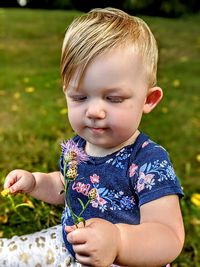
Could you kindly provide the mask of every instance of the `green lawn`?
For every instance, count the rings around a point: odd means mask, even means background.
[[[1,150],[0,157],[0,188],[2,186],[5,175],[14,168],[22,168],[32,171],[51,171],[57,169],[60,151],[60,142],[70,137],[73,133],[67,121],[67,111],[62,89],[59,71],[60,52],[65,29],[70,21],[80,13],[76,12],[15,9],[0,9],[0,146]],[[186,233],[186,241],[184,251],[172,266],[191,267],[200,267],[200,208],[191,203],[191,194],[200,192],[200,108],[200,34],[199,30],[200,20],[200,15],[174,19],[144,17],[154,32],[160,48],[160,59],[158,76],[158,84],[163,88],[165,96],[158,108],[151,114],[145,116],[142,122],[141,129],[151,136],[151,138],[163,145],[168,150],[177,173],[185,190],[185,197],[182,202]],[[8,237],[14,234],[29,233],[59,222],[62,208],[57,208],[23,196],[17,196],[11,199],[0,198],[0,236]],[[28,203],[30,200],[34,207],[22,207],[15,209],[17,203]]]

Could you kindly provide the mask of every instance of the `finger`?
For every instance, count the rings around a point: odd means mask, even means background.
[[[19,178],[15,175],[8,175],[6,178],[6,180],[4,184],[4,188],[8,188],[10,189],[10,193],[14,194],[17,193],[23,192],[23,188],[24,186],[22,181],[17,179]]]
[[[82,244],[86,243],[87,239],[87,234],[85,232],[85,228],[79,228],[72,231],[73,232],[68,233],[67,238],[68,242],[69,242],[73,245],[78,244]]]
[[[91,258],[87,256],[83,255],[76,253],[78,254],[75,254],[76,259],[78,262],[79,263],[86,267],[92,266],[91,263]]]
[[[78,228],[80,229],[81,228],[85,227],[83,222],[78,223],[77,225],[69,226],[65,226],[65,230],[68,234],[69,233],[73,231]]]
[[[76,255],[77,254],[81,255],[87,257],[91,256],[90,255],[90,252],[89,254],[87,247],[86,248],[86,244],[75,244],[74,246],[73,244],[73,249]]]
[[[65,226],[65,230],[68,234],[69,233],[75,230],[77,228],[74,226]]]
[[[12,186],[17,180],[16,176],[15,176],[10,173],[11,174],[8,174],[5,180],[4,184],[4,188],[8,188]]]
[[[22,181],[20,180],[19,180],[16,182],[9,188],[11,193],[14,194],[16,193],[20,193],[24,191],[23,189],[23,185],[24,186]]]

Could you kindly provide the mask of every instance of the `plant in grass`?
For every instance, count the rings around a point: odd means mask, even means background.
[[[193,193],[191,197],[191,201],[196,207],[200,207],[200,194],[198,193]]]
[[[10,189],[8,188],[5,189],[1,191],[1,196],[4,197],[8,196],[12,193],[10,193]]]
[[[2,189],[1,193],[0,193],[2,197],[7,197],[10,201],[12,210],[19,216],[22,221],[26,221],[27,219],[17,210],[19,207],[26,206],[30,208],[34,208],[34,206],[32,202],[28,199],[26,197],[26,199],[23,203],[15,204],[14,198],[13,197],[11,193],[9,188],[7,188],[3,190]]]
[[[96,198],[97,196],[97,192],[94,188],[89,191],[88,195],[88,199],[86,203],[82,203],[84,202],[82,200],[78,198],[78,200],[81,206],[81,210],[79,214],[75,214],[75,213],[72,208],[71,201],[69,194],[69,190],[70,184],[74,182],[76,179],[78,175],[78,164],[81,164],[82,162],[86,162],[89,158],[87,154],[80,148],[77,145],[73,140],[68,140],[70,141],[64,142],[61,145],[63,157],[63,163],[64,185],[64,189],[59,193],[65,193],[66,197],[66,203],[68,207],[74,223],[78,228],[78,223],[83,222],[83,223],[85,227],[85,221],[82,215],[92,200]]]

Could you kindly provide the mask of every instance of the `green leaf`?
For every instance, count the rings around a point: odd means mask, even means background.
[[[78,200],[81,205],[83,210],[85,207],[85,206],[81,199],[79,197]]]
[[[22,203],[15,206],[16,210],[17,208],[22,206],[26,206],[30,208],[30,205],[25,203]]]

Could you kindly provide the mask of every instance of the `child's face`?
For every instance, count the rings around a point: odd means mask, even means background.
[[[136,132],[140,123],[147,94],[147,84],[140,56],[127,49],[115,49],[103,55],[96,57],[87,68],[83,80],[78,88],[78,79],[73,78],[66,90],[66,94],[68,109],[69,120],[74,131],[83,138],[90,144],[96,147],[107,148],[113,148],[118,147],[132,137]]]

